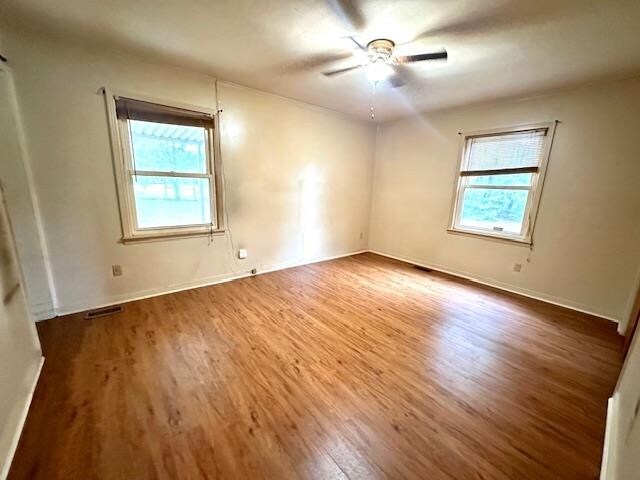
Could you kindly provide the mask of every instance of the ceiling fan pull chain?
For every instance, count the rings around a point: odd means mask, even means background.
[[[372,94],[370,110],[370,116],[371,120],[375,120],[375,113],[374,106],[376,90],[377,81],[376,81],[372,83]]]

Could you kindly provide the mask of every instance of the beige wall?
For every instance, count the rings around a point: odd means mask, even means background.
[[[62,313],[221,280],[256,268],[263,270],[370,248],[527,294],[618,320],[623,318],[640,262],[640,171],[635,138],[640,127],[640,80],[633,80],[590,87],[530,99],[471,106],[406,118],[381,125],[376,136],[372,126],[320,108],[225,83],[219,84],[219,104],[222,109],[222,145],[230,236],[186,239],[124,246],[118,243],[120,230],[104,104],[98,89],[102,86],[210,108],[215,106],[214,78],[105,51],[97,53],[69,43],[10,35],[5,40],[5,51],[11,56],[35,183],[57,297],[58,311]],[[535,249],[446,233],[458,155],[458,131],[560,119],[534,236]],[[236,261],[231,242],[237,248],[248,248],[249,259]],[[113,279],[110,273],[111,264],[122,264],[125,276]],[[521,273],[512,272],[514,262],[524,264]]]
[[[620,320],[627,308],[640,262],[640,160],[638,154],[638,133],[640,129],[640,79],[584,88],[531,99],[477,105],[436,112],[383,124],[378,130],[371,217],[370,248],[470,277],[498,286]],[[534,235],[534,247],[531,252],[526,247],[447,233],[454,181],[458,164],[459,132],[559,119]],[[522,271],[516,274],[512,268],[514,263],[523,263]]]
[[[7,53],[11,57],[23,119],[57,297],[59,314],[171,290],[213,282],[247,272],[254,267],[263,270],[366,249],[376,129],[369,123],[353,120],[340,114],[268,94],[220,83],[219,98],[222,110],[222,158],[225,168],[228,223],[233,236],[194,238],[129,245],[117,243],[121,236],[104,101],[98,90],[105,85],[109,88],[209,108],[215,108],[214,78],[113,53],[88,51],[77,45],[12,35],[6,39]],[[232,251],[232,245],[248,249],[249,259],[240,262]],[[111,264],[122,264],[123,277],[111,277]]]

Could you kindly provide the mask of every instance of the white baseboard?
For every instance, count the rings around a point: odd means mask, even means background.
[[[477,277],[465,272],[452,270],[435,264],[426,264],[412,258],[398,256],[377,250],[366,249],[330,256],[291,262],[284,262],[261,268],[257,275],[314,263],[355,255],[368,252],[449,274],[457,277],[512,293],[598,317],[618,324],[619,320],[572,303],[565,299],[550,297],[541,293],[519,288],[490,279]],[[100,302],[89,302],[59,306],[55,311],[56,315],[66,315],[109,306],[153,297],[217,284],[252,276],[249,270],[241,272],[229,272],[214,276],[202,278],[195,281],[170,286],[139,291],[110,297]]]
[[[121,295],[113,296],[99,302],[91,302],[74,304],[59,306],[56,310],[56,315],[61,316],[81,312],[92,309],[105,307],[117,304],[129,302],[187,290],[204,287],[227,282],[251,276],[263,274],[285,269],[341,258],[368,252],[366,249],[324,257],[319,257],[300,261],[286,262],[266,266],[259,269],[258,273],[253,274],[249,271],[235,272],[228,272],[218,275],[202,278],[192,282],[187,282],[176,285],[139,291]]]
[[[268,273],[272,272],[300,266],[309,265],[322,262],[356,255],[369,252],[369,250],[365,249],[363,250],[346,253],[328,257],[323,257],[315,259],[307,260],[299,262],[285,262],[262,270],[257,274],[264,273]]]
[[[435,264],[426,264],[422,263],[418,260],[406,257],[402,257],[375,250],[370,249],[369,252],[396,260],[442,272],[477,283],[495,288],[501,290],[530,298],[576,311],[605,319],[618,324],[619,320],[603,314],[594,312],[583,306],[574,304],[570,301],[565,299],[548,296],[542,293],[516,287],[491,279],[478,277],[466,272],[452,270]]]
[[[17,427],[13,435],[5,461],[0,472],[0,480],[4,480],[7,478],[11,464],[17,448],[19,441],[28,413],[35,390],[44,362],[44,357],[41,357],[39,364],[37,367],[30,389],[27,396],[18,421]]]
[[[616,480],[616,458],[617,446],[618,424],[619,396],[616,392],[608,401],[605,435],[602,462],[601,467],[600,480]]]

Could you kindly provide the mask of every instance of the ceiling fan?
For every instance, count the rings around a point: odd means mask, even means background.
[[[405,66],[417,62],[439,60],[446,60],[448,55],[445,49],[436,52],[408,55],[399,55],[396,50],[397,46],[395,42],[386,38],[379,38],[369,41],[365,46],[358,42],[354,36],[347,37],[356,47],[354,56],[358,59],[358,63],[348,67],[335,69],[322,72],[326,77],[331,77],[363,68],[371,82],[377,83],[382,80],[389,79],[389,83],[394,87],[403,86],[414,78]],[[362,31],[365,27],[366,21],[360,5],[360,0],[325,0],[330,9],[337,15],[345,26],[352,31]]]
[[[373,82],[378,82],[400,72],[397,66],[399,66],[423,61],[446,60],[448,56],[446,50],[435,52],[402,56],[395,53],[396,44],[391,40],[382,38],[372,40],[364,47],[352,37],[348,37],[364,55],[360,63],[352,66],[322,72],[325,76],[330,77],[359,69],[364,68],[369,79]],[[405,82],[392,81],[392,86],[401,86]]]
[[[368,22],[364,12],[368,0],[323,0],[329,10],[333,12],[343,25],[346,32],[350,32],[351,36],[345,37],[355,45],[355,51],[329,52],[312,55],[287,67],[292,72],[314,69],[354,56],[356,61],[351,66],[322,72],[325,76],[332,77],[363,68],[373,82],[385,76],[393,88],[421,81],[413,72],[412,63],[447,59],[447,51],[443,50],[438,52],[413,55],[400,55],[397,50],[405,47],[406,43],[398,44],[387,38],[378,38],[364,45],[356,40],[362,38],[359,33],[367,31]],[[410,43],[427,41],[434,38],[446,37],[459,40],[521,27],[527,27],[553,15],[560,15],[577,6],[580,0],[569,0],[561,2],[511,2],[505,6],[505,2],[486,2],[465,10],[455,15],[447,17],[414,36]]]

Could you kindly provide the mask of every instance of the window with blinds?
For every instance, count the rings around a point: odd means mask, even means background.
[[[110,122],[116,139],[115,158],[124,240],[213,233],[221,230],[217,213],[221,199],[216,197],[216,170],[214,159],[214,114],[191,109],[159,104],[120,96],[107,97],[110,114]]]
[[[530,244],[549,150],[550,139],[553,134],[555,124],[546,124],[533,127],[463,134],[462,155],[452,214],[451,230],[509,239]]]

